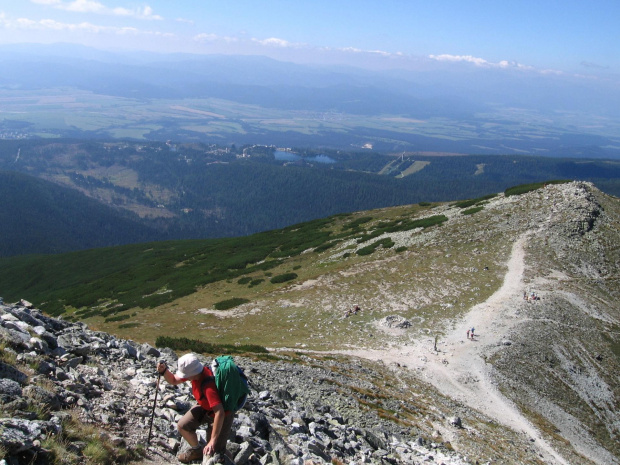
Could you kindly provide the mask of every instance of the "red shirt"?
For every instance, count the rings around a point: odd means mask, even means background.
[[[213,377],[213,372],[206,365],[203,369],[203,375],[210,378],[210,380],[204,382],[204,378],[197,380],[192,380],[192,392],[199,405],[206,410],[208,415],[212,416],[214,415],[213,408],[222,403]]]

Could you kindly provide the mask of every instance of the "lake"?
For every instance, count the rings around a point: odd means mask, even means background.
[[[289,152],[281,151],[276,150],[274,153],[275,159],[281,161],[298,161],[303,159],[308,162],[314,162],[328,164],[335,163],[337,161],[326,155],[322,154],[310,157],[302,157],[298,154]]]

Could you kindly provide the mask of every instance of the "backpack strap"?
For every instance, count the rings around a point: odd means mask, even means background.
[[[205,393],[207,384],[210,382],[215,382],[215,377],[213,376],[205,376],[203,380],[201,381],[200,390],[200,400],[205,400],[206,398]]]

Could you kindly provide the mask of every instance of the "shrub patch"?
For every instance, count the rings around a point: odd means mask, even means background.
[[[236,298],[227,299],[227,300],[220,301],[214,304],[214,308],[217,310],[226,310],[250,302],[248,299],[236,297]]]
[[[277,275],[271,278],[270,282],[274,284],[281,283],[296,279],[299,276],[295,273],[285,273],[283,274]]]
[[[262,346],[250,344],[241,345],[223,344],[214,344],[198,340],[183,337],[177,338],[162,336],[157,336],[155,343],[156,347],[167,347],[174,350],[189,351],[204,354],[239,354],[251,352],[252,353],[268,353],[267,349]]]

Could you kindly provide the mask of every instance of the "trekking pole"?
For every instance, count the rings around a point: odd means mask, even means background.
[[[161,374],[158,370],[158,375],[157,379],[155,395],[152,411],[150,422],[148,439],[147,440],[147,445],[150,445],[150,441],[151,437],[152,429],[153,422],[155,411],[157,401],[157,397],[160,383]]]

